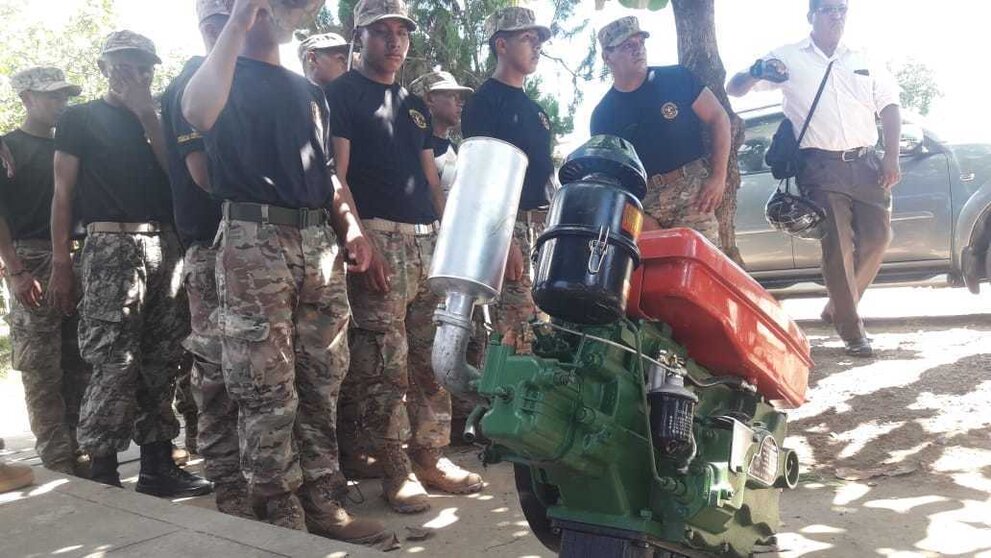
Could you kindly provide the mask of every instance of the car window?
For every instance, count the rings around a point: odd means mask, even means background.
[[[746,128],[745,140],[738,150],[738,164],[741,175],[745,175],[766,172],[771,169],[765,164],[764,158],[773,136],[783,118],[781,113],[758,119],[747,121]]]

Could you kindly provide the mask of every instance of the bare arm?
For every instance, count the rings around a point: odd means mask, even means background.
[[[900,111],[900,107],[896,104],[891,104],[882,109],[880,114],[884,139],[885,153],[882,163],[882,169],[881,184],[884,188],[889,189],[896,185],[901,179],[900,163],[899,162],[902,121]]]
[[[334,203],[332,209],[335,220],[335,229],[343,232],[347,247],[352,251],[351,242],[364,240],[367,244],[368,257],[364,265],[360,260],[363,256],[359,253],[352,254],[357,264],[353,270],[362,274],[366,288],[374,292],[387,293],[391,287],[391,272],[387,263],[379,251],[365,234],[347,178],[349,168],[351,143],[349,139],[334,136],[332,142],[336,172]],[[360,245],[354,247],[361,250]]]
[[[212,185],[210,181],[208,159],[207,154],[203,151],[195,151],[188,154],[185,159],[187,169],[196,185],[208,193],[212,192]]]
[[[711,139],[711,175],[706,181],[696,201],[696,209],[702,213],[707,213],[715,210],[722,201],[727,181],[729,154],[731,146],[731,127],[729,118],[725,110],[713,93],[706,87],[693,104],[693,110],[702,122],[707,126]]]
[[[439,218],[442,218],[446,204],[446,197],[443,191],[441,181],[432,150],[429,149],[421,151],[420,160],[427,180],[430,193],[435,210]]]
[[[0,257],[7,269],[8,280],[13,294],[24,306],[31,308],[36,308],[41,306],[43,299],[42,285],[32,273],[24,267],[16,253],[6,219],[0,217]]]
[[[75,295],[73,291],[73,272],[70,245],[73,218],[72,207],[72,200],[79,173],[80,161],[78,157],[61,151],[56,151],[54,161],[54,172],[55,190],[52,205],[51,226],[53,261],[49,290],[49,297],[53,304],[65,314],[71,314],[75,304]]]
[[[78,157],[62,151],[56,151],[54,161],[54,170],[55,190],[52,205],[52,214],[51,221],[53,260],[58,261],[70,262],[70,242],[73,216],[72,209],[72,201],[80,167],[80,161]]]
[[[732,96],[740,97],[748,94],[759,81],[764,80],[774,83],[782,83],[788,80],[789,76],[787,66],[780,60],[776,58],[758,59],[752,67],[746,71],[740,72],[733,76],[726,87],[727,93]]]
[[[139,121],[151,146],[156,159],[162,169],[167,169],[167,155],[163,130],[157,104],[151,93],[150,83],[145,83],[132,71],[127,71],[118,68],[111,70],[111,80],[112,86],[108,94],[111,99],[131,112]]]
[[[713,175],[721,178],[725,181],[727,173],[731,140],[731,126],[729,118],[724,108],[715,96],[709,89],[705,87],[692,106],[694,112],[707,127],[712,141],[712,150],[711,159]]]
[[[167,154],[164,137],[164,133],[159,115],[153,109],[151,112],[144,114],[138,116],[152,149],[156,159],[163,170],[168,168]]]
[[[741,97],[750,92],[753,87],[757,84],[758,80],[750,75],[749,71],[743,71],[734,75],[726,85],[726,90],[729,95],[736,97]]]
[[[6,218],[0,217],[0,259],[3,265],[7,270],[8,276],[13,276],[18,274],[24,268],[16,254],[8,224]]]
[[[227,103],[233,82],[237,58],[244,45],[247,33],[254,24],[258,13],[262,9],[270,9],[268,0],[237,0],[232,10],[232,15],[213,48],[202,65],[189,81],[182,96],[181,106],[183,115],[190,125],[203,133],[212,129]]]

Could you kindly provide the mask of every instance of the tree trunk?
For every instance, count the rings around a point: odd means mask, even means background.
[[[737,161],[737,152],[744,139],[744,128],[742,120],[732,111],[725,88],[726,72],[719,54],[715,32],[714,0],[672,0],[677,32],[679,61],[696,75],[716,96],[729,114],[732,127],[732,143],[730,153],[726,193],[722,203],[716,212],[719,223],[720,240],[726,254],[739,264],[743,263],[736,241],[734,217],[737,205],[737,193],[740,186],[740,176]],[[710,141],[707,133],[705,140],[708,148]]]

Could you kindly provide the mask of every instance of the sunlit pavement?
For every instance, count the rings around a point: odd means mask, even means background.
[[[848,358],[831,330],[817,321],[825,299],[787,299],[783,305],[807,329],[817,366],[810,379],[809,403],[792,413],[789,442],[802,456],[804,471],[800,488],[783,496],[778,557],[891,557],[974,556],[991,558],[991,397],[991,293],[975,296],[962,289],[901,288],[869,290],[862,305],[879,358],[870,362]],[[389,555],[523,557],[552,555],[533,537],[517,504],[510,467],[502,465],[482,470],[471,449],[455,454],[455,460],[482,473],[489,484],[483,494],[467,496],[433,495],[431,511],[409,517],[391,513],[381,498],[378,481],[363,481],[351,496],[365,500],[351,509],[385,520],[403,546]],[[42,519],[25,519],[23,495],[14,500],[0,498],[0,540],[35,540],[30,553],[40,556],[83,556],[93,553],[151,556],[129,538],[159,541],[157,548],[172,548],[172,555],[250,556],[271,554],[251,548],[227,555],[229,539],[209,533],[212,525],[196,517],[192,548],[181,541],[182,524],[164,528],[142,515],[133,521],[118,518],[116,504],[107,510],[54,501],[35,508]],[[17,374],[0,381],[0,433],[21,458],[32,455]],[[121,468],[131,490],[137,473],[134,450]],[[169,506],[168,510],[212,506],[208,496]],[[87,533],[74,542],[60,533]],[[0,545],[0,556],[19,556],[25,553],[10,554]],[[34,529],[13,527],[32,520]],[[162,502],[128,492],[130,498]],[[64,498],[58,486],[47,493]],[[217,547],[199,544],[202,536]],[[272,530],[267,526],[257,526],[256,532]]]

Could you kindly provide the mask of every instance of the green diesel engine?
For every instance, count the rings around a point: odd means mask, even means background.
[[[743,556],[773,548],[780,490],[796,486],[800,467],[795,453],[785,448],[786,417],[780,409],[802,404],[810,365],[808,341],[766,292],[697,233],[684,228],[640,234],[645,174],[631,147],[618,137],[598,136],[569,157],[561,171],[562,189],[555,194],[545,230],[535,246],[534,299],[551,320],[533,322],[533,355],[520,355],[493,336],[481,372],[463,361],[473,306],[490,300],[501,287],[506,214],[483,215],[495,203],[516,207],[514,199],[488,199],[477,190],[518,191],[519,154],[498,140],[474,139],[464,144],[436,255],[430,283],[447,298],[436,314],[438,329],[433,358],[436,376],[452,391],[478,399],[464,435],[482,446],[485,463],[513,462],[522,508],[534,532],[545,545],[566,557]],[[487,271],[479,259],[502,259]],[[488,177],[491,183],[477,185],[478,176]]]

